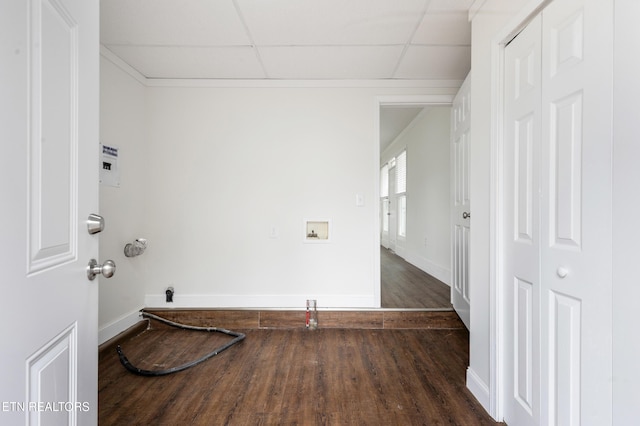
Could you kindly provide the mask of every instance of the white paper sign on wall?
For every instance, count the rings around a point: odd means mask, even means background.
[[[119,148],[102,144],[101,147],[100,170],[100,183],[107,186],[118,187],[120,186],[120,174],[118,162],[119,158]]]

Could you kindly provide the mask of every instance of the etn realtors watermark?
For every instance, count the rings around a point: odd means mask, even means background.
[[[86,412],[90,410],[90,406],[89,402],[65,402],[59,401],[55,402],[33,401],[26,402],[2,401],[1,406],[1,412],[27,412],[25,411],[33,412]]]

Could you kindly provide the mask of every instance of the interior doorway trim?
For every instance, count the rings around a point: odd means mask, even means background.
[[[374,183],[373,192],[376,198],[373,211],[373,222],[375,226],[372,250],[373,254],[373,287],[374,300],[378,307],[381,308],[380,249],[380,205],[379,201],[380,187],[380,109],[384,106],[451,106],[456,93],[451,94],[419,95],[383,95],[375,97],[373,114],[374,120],[373,163],[372,165],[373,169]]]

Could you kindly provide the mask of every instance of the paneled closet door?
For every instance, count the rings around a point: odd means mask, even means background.
[[[507,424],[552,425],[611,424],[611,211],[612,74],[612,2],[600,0],[554,0],[505,49],[503,216],[504,360],[504,416]]]
[[[505,48],[504,124],[503,178],[504,208],[503,248],[504,270],[503,274],[504,320],[504,393],[506,400],[504,414],[506,423],[516,425],[540,425],[540,295],[541,291],[540,272],[540,184],[539,173],[540,163],[541,29],[542,18],[538,16]]]
[[[541,235],[541,256],[543,351],[542,361],[544,408],[542,423],[550,425],[611,424],[612,366],[611,346],[612,308],[612,176],[612,92],[613,0],[554,0],[543,12],[542,112]]]

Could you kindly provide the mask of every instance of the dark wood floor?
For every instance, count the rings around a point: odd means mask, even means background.
[[[430,309],[451,309],[450,296],[450,287],[442,282],[406,261],[389,250],[381,247],[381,308]]]
[[[299,327],[288,329],[260,328],[237,330],[246,333],[246,339],[217,356],[183,372],[161,377],[141,377],[128,372],[120,364],[112,342],[100,350],[99,371],[99,425],[436,425],[496,425],[465,387],[465,371],[468,364],[468,334],[466,329],[321,329],[310,331]],[[191,360],[218,347],[228,335],[173,329],[152,321],[153,327],[121,339],[119,343],[133,364],[145,369],[163,369]]]

